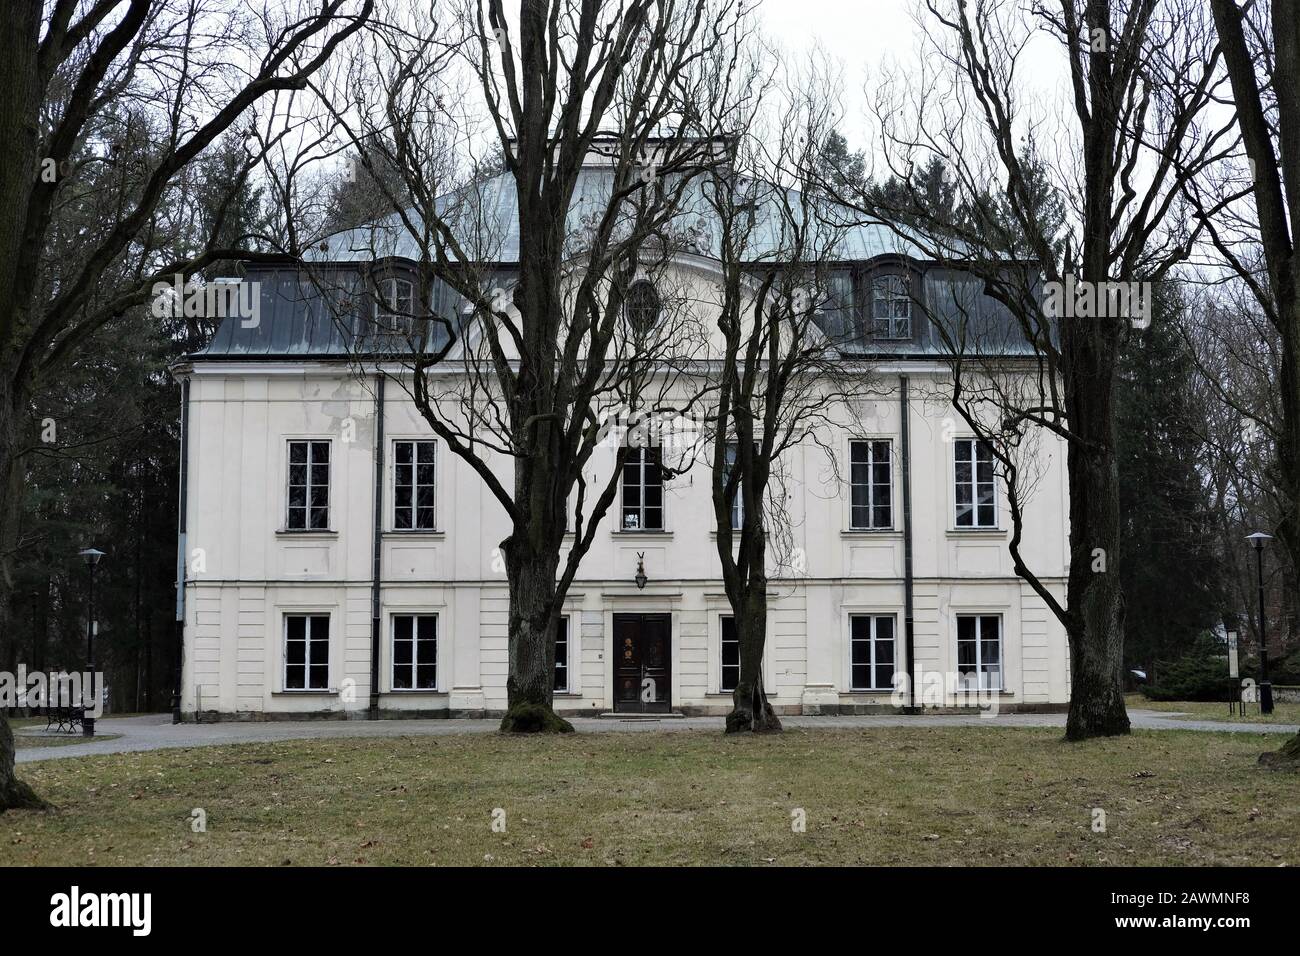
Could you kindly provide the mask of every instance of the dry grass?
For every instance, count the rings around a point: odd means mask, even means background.
[[[1266,715],[1259,713],[1258,704],[1248,704],[1244,715],[1240,713],[1229,714],[1227,702],[1171,701],[1151,701],[1140,694],[1130,694],[1125,697],[1127,709],[1141,709],[1162,712],[1177,712],[1188,715],[1184,719],[1204,719],[1234,722],[1290,724],[1300,724],[1300,704],[1287,702],[1276,702],[1273,714]]]
[[[1300,811],[1296,776],[1259,769],[1254,761],[1269,740],[1251,735],[1137,731],[1131,737],[1069,745],[1053,729],[932,728],[790,731],[774,738],[730,738],[707,732],[611,734],[519,739],[491,735],[283,742],[91,757],[23,765],[23,776],[60,809],[50,813],[19,812],[0,815],[0,864],[226,864],[692,865],[697,864],[1073,864],[1300,864]],[[191,832],[191,810],[206,810],[207,833]],[[1106,811],[1106,833],[1093,832],[1093,807]],[[506,833],[491,831],[493,809],[505,810]],[[806,813],[806,833],[792,832],[791,812]]]

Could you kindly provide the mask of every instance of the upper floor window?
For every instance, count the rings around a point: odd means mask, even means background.
[[[297,441],[289,441],[289,459],[287,530],[327,530],[329,526],[329,495],[330,441]]]
[[[909,278],[904,273],[887,273],[874,276],[870,282],[869,329],[872,336],[878,339],[891,339],[902,340],[911,338],[911,319],[912,301]]]
[[[394,529],[399,530],[433,530],[435,526],[435,458],[436,444],[434,440],[407,441],[395,441],[394,502]]]
[[[659,448],[643,446],[631,449],[623,467],[622,482],[622,530],[663,530],[663,490]]]
[[[634,282],[628,291],[625,303],[626,316],[633,330],[643,333],[652,329],[657,325],[661,311],[661,300],[653,284],[645,279]]]
[[[852,530],[879,530],[892,528],[892,467],[891,444],[889,440],[855,440],[850,443],[851,456],[850,469],[851,508],[850,525]]]
[[[991,447],[987,442],[971,438],[954,440],[955,523],[958,528],[993,528],[997,527],[996,498],[993,458]]]
[[[410,280],[399,278],[386,278],[378,281],[377,286],[378,293],[374,306],[374,317],[377,332],[388,332],[406,335],[412,331],[414,310],[414,285]]]

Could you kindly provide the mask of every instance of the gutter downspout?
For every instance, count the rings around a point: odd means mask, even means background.
[[[909,381],[908,376],[899,376],[900,396],[902,472],[904,528],[905,639],[905,651],[909,681],[908,702],[905,712],[916,713],[916,679],[914,636],[914,571],[910,468]]]
[[[376,376],[376,423],[374,457],[375,462],[371,614],[371,654],[369,718],[379,719],[380,701],[379,683],[380,667],[380,652],[382,636],[381,603],[383,495],[384,475],[384,415],[385,375],[380,371]]]
[[[172,723],[177,724],[182,721],[181,704],[182,696],[187,537],[186,531],[187,509],[190,380],[188,376],[181,380],[181,414],[179,484],[176,580],[176,598],[174,632],[174,651],[173,692],[171,703]]]

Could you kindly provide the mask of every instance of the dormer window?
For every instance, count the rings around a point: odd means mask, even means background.
[[[410,280],[399,278],[388,278],[377,281],[377,295],[374,305],[374,319],[377,332],[409,335],[413,327],[414,299],[414,285]]]
[[[886,273],[873,276],[870,283],[869,318],[869,330],[873,338],[880,339],[903,340],[910,339],[912,334],[911,315],[912,300],[909,278],[903,273]]]
[[[661,311],[661,301],[653,284],[645,279],[634,282],[628,292],[625,303],[625,315],[632,328],[639,333],[644,333],[654,328],[658,323]]]

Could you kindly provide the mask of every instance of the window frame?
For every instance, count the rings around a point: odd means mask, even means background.
[[[332,614],[328,611],[294,609],[281,612],[281,693],[327,693],[331,691],[330,673],[331,669],[330,661],[332,621]],[[304,618],[304,659],[302,664],[289,664],[289,621],[294,618]],[[314,636],[314,628],[310,621],[324,619],[325,634],[323,639],[324,651],[325,682],[323,686],[312,686],[311,669],[322,665],[312,653],[313,643],[319,645],[323,640]],[[291,687],[289,679],[290,666],[303,668],[303,687]]]
[[[719,641],[718,648],[719,678],[718,683],[719,693],[734,693],[739,681],[741,665],[740,661],[739,638],[735,625],[735,613],[721,613],[719,617]],[[725,661],[725,651],[727,643],[734,643],[736,647],[736,661],[734,665],[728,665]],[[729,667],[735,669],[735,683],[730,688],[726,684],[726,673]],[[730,642],[727,638],[727,622],[731,622],[733,638]]]
[[[874,340],[887,341],[908,341],[914,338],[913,316],[915,299],[912,291],[913,275],[909,269],[894,267],[880,267],[869,271],[866,277],[865,302],[864,316],[869,337]],[[902,292],[893,291],[882,300],[893,306],[900,302],[907,303],[907,317],[897,317],[890,308],[890,314],[883,317],[876,316],[877,286],[897,282],[902,288]],[[885,323],[883,333],[878,323]]]
[[[436,438],[425,436],[399,437],[392,438],[390,445],[391,457],[391,469],[389,485],[391,504],[389,508],[389,529],[395,533],[402,534],[437,533],[440,527],[438,508],[439,499],[438,488],[440,483],[438,443]],[[433,471],[432,494],[433,502],[430,508],[432,512],[432,524],[427,527],[418,526],[419,509],[418,492],[421,485],[418,481],[419,447],[422,443],[433,447]],[[412,525],[408,527],[400,527],[398,523],[398,470],[401,465],[398,460],[398,446],[402,444],[412,444],[412,495],[410,508]]]
[[[282,531],[289,533],[328,533],[332,531],[331,523],[332,511],[331,507],[334,470],[333,438],[304,436],[285,438],[284,506]],[[328,458],[324,465],[328,471],[324,485],[325,493],[325,521],[323,527],[311,527],[311,491],[315,486],[311,480],[311,468],[320,465],[314,461],[313,446],[322,443],[328,446]],[[307,460],[302,464],[307,470],[307,483],[301,486],[305,489],[304,499],[305,505],[295,507],[291,502],[292,477],[293,459],[293,447],[296,443],[307,445]],[[293,527],[291,513],[296,507],[305,512],[305,527]]]
[[[440,614],[436,611],[400,609],[389,612],[388,673],[389,692],[400,694],[432,694],[440,692],[442,673],[439,663],[440,654],[441,628]],[[411,687],[397,687],[397,672],[398,665],[396,652],[397,640],[396,627],[398,618],[412,618],[412,629],[411,634],[412,654],[410,663],[400,665],[411,669]],[[431,687],[414,686],[418,683],[419,667],[429,665],[419,660],[419,645],[418,622],[422,617],[433,620],[433,655],[434,681]]]
[[[952,501],[952,529],[959,531],[1000,531],[1000,509],[998,499],[998,485],[995,460],[988,442],[973,436],[959,436],[952,439],[952,453],[950,457],[950,486],[953,492]],[[979,518],[979,490],[978,467],[979,463],[978,450],[981,446],[989,449],[988,460],[992,474],[990,481],[982,484],[991,484],[992,492],[991,502],[992,512],[992,523],[980,523]],[[967,483],[959,483],[957,477],[958,457],[957,446],[968,443],[971,448],[971,480]],[[958,500],[958,489],[963,484],[969,484],[971,491],[971,524],[961,524],[960,511],[961,504]]]
[[[848,450],[849,530],[860,532],[891,532],[896,530],[895,513],[895,506],[894,442],[892,438],[875,436],[850,437]],[[853,481],[854,454],[854,446],[863,444],[868,445],[869,459],[866,463],[868,470],[868,502],[866,507],[869,525],[860,525],[855,522],[853,492],[857,484]],[[878,443],[884,443],[888,448],[889,459],[888,464],[889,520],[887,525],[875,525],[876,496],[875,489],[879,487],[872,479],[876,463],[874,446]]]
[[[558,652],[559,645],[563,643],[565,650],[565,662],[563,666],[565,679],[564,686],[553,686],[552,692],[560,694],[573,694],[572,685],[572,657],[573,643],[571,637],[571,627],[570,614],[560,614],[557,620],[563,628],[563,641],[560,640],[560,636],[558,632],[556,641],[557,651],[555,666],[553,673],[553,683],[555,685],[560,667]]]
[[[647,444],[633,447],[629,451],[637,455],[639,482],[637,486],[639,490],[637,509],[638,524],[634,527],[628,527],[627,520],[629,506],[627,502],[627,467],[633,463],[631,453],[620,468],[619,532],[633,534],[642,533],[659,534],[667,531],[666,494],[662,470],[662,458],[659,447]],[[647,506],[645,502],[646,476],[650,456],[654,456],[654,463],[659,469],[659,523],[657,527],[649,528],[645,526],[645,513]]]
[[[415,283],[413,279],[399,275],[387,275],[376,280],[375,284],[372,320],[377,334],[385,334],[409,336],[414,331]],[[407,308],[403,311],[400,304],[403,298],[398,293],[399,284],[405,284]]]
[[[624,297],[623,308],[625,320],[635,336],[649,333],[659,326],[663,313],[663,299],[654,283],[648,277],[641,276],[634,279],[628,287]],[[654,307],[654,314],[651,322],[644,324],[638,320],[634,312],[633,293],[639,290],[647,290]],[[639,308],[642,303],[635,303]]]
[[[1005,622],[1003,613],[978,609],[953,613],[955,650],[954,670],[958,677],[957,694],[975,692],[1003,692],[1006,688]],[[983,646],[986,640],[983,633],[983,623],[987,620],[996,621],[998,654],[997,669],[999,681],[997,686],[983,686],[983,676],[986,672],[986,663],[983,659]],[[961,659],[961,624],[962,620],[973,620],[975,624],[974,639],[975,661],[976,684],[972,686],[962,682]]]
[[[899,638],[898,615],[891,613],[868,612],[850,612],[848,616],[848,686],[851,693],[868,693],[893,692],[895,688],[893,678],[898,674],[899,658]],[[878,645],[887,643],[891,646],[890,679],[888,686],[877,686],[877,668],[886,665],[877,659]],[[854,668],[866,665],[871,676],[872,686],[859,686],[854,679]],[[854,658],[854,644],[868,644],[868,663],[856,664]],[[869,620],[868,636],[864,639],[854,637],[854,624],[856,620]],[[891,636],[886,640],[878,637],[878,623],[881,619],[890,621]]]

